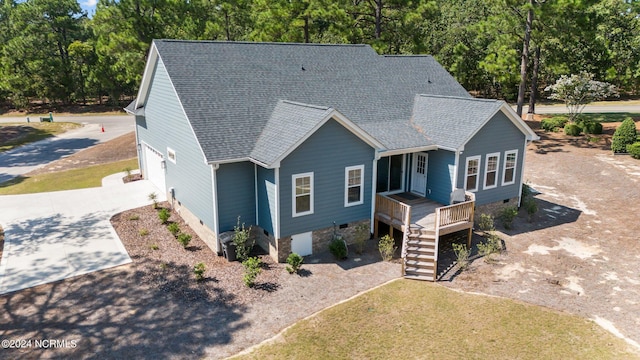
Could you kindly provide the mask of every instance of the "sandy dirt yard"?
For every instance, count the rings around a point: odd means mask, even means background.
[[[640,161],[621,155],[613,156],[610,150],[610,135],[615,124],[607,124],[605,134],[591,140],[584,136],[573,138],[560,133],[541,133],[541,141],[531,144],[526,154],[525,181],[539,193],[535,196],[539,210],[532,222],[528,222],[522,208],[513,230],[504,230],[496,220],[496,226],[501,233],[507,251],[498,257],[496,263],[490,265],[481,259],[475,260],[469,270],[448,276],[440,283],[453,288],[507,297],[572,313],[591,319],[634,345],[639,346],[640,340]]]

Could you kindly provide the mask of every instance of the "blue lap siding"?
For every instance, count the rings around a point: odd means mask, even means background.
[[[258,225],[263,229],[267,231],[271,234],[274,234],[276,215],[277,202],[276,195],[275,171],[272,169],[267,169],[257,166],[257,182],[258,212]]]
[[[329,227],[335,222],[337,225],[369,218],[371,209],[371,185],[374,149],[333,119],[329,120],[303,143],[281,162],[279,183],[280,185],[281,237]],[[292,217],[292,175],[309,172],[314,172],[313,192],[314,198],[314,213],[297,217]],[[363,165],[365,169],[363,176],[364,188],[364,200],[363,204],[345,207],[345,167]]]
[[[525,136],[502,112],[498,112],[464,147],[464,152],[460,155],[458,172],[457,187],[464,188],[465,184],[465,175],[467,158],[478,155],[481,157],[478,178],[478,189],[476,193],[476,204],[481,205],[501,201],[519,196],[522,177],[525,146]],[[483,190],[485,176],[486,156],[490,153],[500,153],[499,163],[498,161],[497,188]],[[517,160],[515,178],[515,182],[510,185],[502,186],[504,170],[505,151],[517,150]]]
[[[428,153],[427,191],[427,198],[438,202],[442,204],[448,205],[452,188],[454,172],[455,154],[452,152],[445,150],[439,150],[437,151],[432,151]]]
[[[138,140],[147,144],[163,154],[166,166],[165,175],[167,189],[173,187],[176,199],[203,222],[210,229],[214,229],[211,167],[205,163],[204,157],[171,83],[162,61],[158,59],[150,87],[144,117],[136,115],[136,125]],[[167,146],[176,152],[176,163],[169,161],[167,154]],[[142,169],[144,156],[140,156]],[[144,147],[139,147],[139,151],[144,151]]]
[[[245,227],[256,223],[255,177],[254,164],[248,161],[244,162],[221,164],[216,173],[218,200],[218,207],[220,232],[231,231],[237,223],[238,217],[240,217],[240,223],[245,223]]]

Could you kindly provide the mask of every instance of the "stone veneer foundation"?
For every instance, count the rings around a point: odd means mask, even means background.
[[[496,218],[498,217],[500,211],[504,208],[509,206],[513,206],[518,207],[519,197],[515,197],[506,200],[508,201],[502,201],[476,206],[474,214],[474,221],[477,222],[480,218],[481,214],[489,214]]]
[[[170,199],[169,201],[172,207],[181,217],[187,224],[208,246],[211,250],[217,253],[221,253],[222,249],[218,249],[218,244],[216,236],[214,232],[210,229],[196,216],[185,207],[180,204],[176,199]]]

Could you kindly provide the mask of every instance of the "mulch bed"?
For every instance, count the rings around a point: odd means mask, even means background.
[[[142,285],[149,285],[187,301],[197,301],[205,299],[214,299],[212,302],[239,305],[246,304],[258,301],[278,287],[278,279],[284,272],[284,265],[275,263],[269,256],[260,253],[257,245],[252,255],[260,257],[263,264],[261,273],[257,277],[255,289],[247,287],[243,281],[244,268],[240,262],[230,262],[213,252],[182,219],[179,215],[172,213],[168,223],[174,222],[178,224],[182,232],[191,235],[193,239],[185,249],[160,221],[157,215],[158,211],[151,205],[117,214],[110,220],[138,270],[136,280]],[[195,280],[193,269],[196,264],[202,262],[206,264],[205,279],[199,282]],[[161,203],[159,208],[169,208],[168,203]],[[224,288],[226,292],[220,292],[219,288]],[[235,294],[231,298],[225,294]]]

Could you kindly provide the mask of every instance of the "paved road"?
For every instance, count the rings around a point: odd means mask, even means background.
[[[0,196],[0,223],[5,233],[5,244],[0,266],[0,294],[14,291],[132,262],[110,222],[110,218],[115,214],[125,210],[149,204],[148,193],[155,192],[164,200],[162,193],[150,181],[144,180],[123,184],[121,179],[126,175],[122,173],[104,178],[102,187],[96,188],[33,194]]]
[[[135,130],[134,125],[134,120],[132,116],[98,116],[94,117],[72,117],[77,121],[84,123],[83,127],[69,131],[58,136],[22,146],[0,154],[0,183],[7,181],[17,176],[25,174],[49,163],[95,145],[112,139]],[[66,121],[66,118],[56,119],[60,121]],[[105,132],[101,132],[104,125]]]
[[[623,102],[619,102],[606,105],[590,105],[586,106],[583,112],[588,113],[640,113],[640,104],[634,105],[628,105]],[[567,113],[567,108],[563,105],[536,105],[535,109],[537,114],[563,114]],[[523,114],[528,113],[528,106],[524,106],[523,110]],[[513,106],[514,110],[515,106]]]

